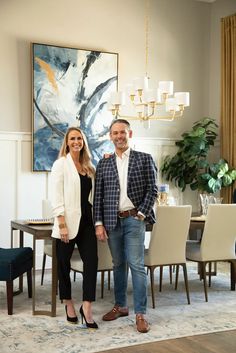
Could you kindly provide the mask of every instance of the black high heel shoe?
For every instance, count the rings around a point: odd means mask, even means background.
[[[78,317],[77,316],[73,317],[69,317],[67,311],[67,305],[65,305],[65,309],[67,318],[67,321],[73,324],[77,324],[78,322]]]
[[[86,327],[89,328],[98,329],[98,326],[96,322],[95,321],[92,323],[87,322],[86,318],[84,314],[82,304],[80,308],[79,312],[80,310],[82,324],[83,324],[83,320],[85,320]]]

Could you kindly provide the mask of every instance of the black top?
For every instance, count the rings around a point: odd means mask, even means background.
[[[92,205],[90,204],[88,200],[90,192],[92,188],[92,183],[91,178],[86,175],[79,174],[80,178],[81,186],[81,208],[82,216],[87,222],[92,223],[92,213],[91,209]]]

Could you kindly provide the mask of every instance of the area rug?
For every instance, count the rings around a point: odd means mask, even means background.
[[[113,304],[113,291],[108,289],[105,283],[104,298],[100,299],[100,277],[98,282],[97,300],[94,305],[94,317],[99,326],[98,330],[85,329],[81,322],[77,325],[72,325],[66,322],[64,307],[58,299],[57,308],[57,317],[53,318],[44,316],[32,316],[31,307],[31,300],[27,298],[27,292],[26,287],[21,295],[14,297],[14,313],[11,317],[7,315],[6,304],[5,284],[0,282],[0,353],[14,352],[31,353],[47,352],[56,353],[89,353],[102,351],[110,349],[187,336],[236,329],[236,292],[230,290],[229,264],[218,264],[217,276],[212,278],[212,286],[209,290],[209,303],[205,302],[202,282],[199,281],[195,264],[189,263],[188,270],[191,304],[187,304],[182,275],[180,277],[178,290],[174,291],[174,284],[170,285],[168,269],[164,273],[164,280],[162,292],[158,292],[158,280],[159,270],[155,270],[156,290],[156,308],[152,309],[151,304],[150,289],[149,285],[148,308],[147,314],[151,325],[151,330],[145,334],[138,333],[135,328],[135,317],[132,304],[132,288],[130,283],[128,289],[130,313],[128,317],[120,318],[112,322],[103,322],[101,318],[103,314],[110,310]],[[46,309],[50,298],[50,273],[46,274],[44,286],[40,286],[40,273],[37,273],[37,309]],[[75,282],[73,282],[73,293],[79,309],[81,294],[81,278],[78,274]]]

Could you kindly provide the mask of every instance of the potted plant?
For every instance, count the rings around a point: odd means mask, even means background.
[[[206,117],[196,122],[195,122],[191,130],[182,134],[182,139],[175,143],[178,148],[177,153],[173,156],[166,156],[163,161],[159,171],[166,180],[174,182],[183,192],[188,184],[192,190],[197,190],[201,193],[215,193],[221,190],[222,187],[230,186],[236,179],[236,169],[230,168],[226,160],[222,159],[211,164],[208,160],[208,156],[211,146],[214,146],[217,135],[217,130],[218,126],[214,119]]]

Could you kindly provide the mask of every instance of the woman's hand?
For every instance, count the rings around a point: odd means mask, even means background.
[[[60,232],[61,240],[62,242],[69,243],[68,231],[66,225],[62,228],[60,228]]]

